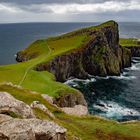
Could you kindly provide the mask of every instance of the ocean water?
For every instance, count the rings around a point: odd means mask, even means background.
[[[122,76],[114,76],[100,77],[96,76],[96,77],[92,76],[88,79],[87,80],[75,79],[68,80],[65,84],[67,84],[74,88],[78,89],[84,93],[85,98],[88,104],[88,106],[90,114],[94,114],[97,115],[111,119],[119,121],[121,121],[140,120],[140,58],[133,58],[133,62],[132,67],[124,69],[124,72],[120,75]]]
[[[15,58],[16,57],[14,57],[17,52],[27,47],[33,42],[38,39],[42,39],[46,38],[50,36],[54,36],[68,32],[78,28],[84,27],[86,26],[97,25],[97,23],[21,23],[17,24],[0,24],[0,65],[7,64],[16,63]]]
[[[46,38],[49,36],[53,36],[71,31],[75,29],[84,27],[88,26],[97,25],[100,23],[22,23],[18,24],[0,24],[0,65],[7,64],[16,63],[15,58],[16,57],[14,57],[17,52],[25,48],[34,41],[38,39],[41,39]],[[123,37],[140,37],[140,23],[119,23],[120,32],[120,36]]]
[[[115,77],[117,76],[108,77],[102,78],[104,77],[96,77],[92,76],[88,80],[75,79],[69,80],[65,83],[71,86],[82,91],[85,97],[88,104],[89,112],[92,114],[99,115],[103,117],[120,121],[136,120],[140,120],[140,58],[133,58],[133,63],[132,67],[125,69],[121,76]],[[43,39],[49,36],[53,36],[65,33],[75,29],[93,25],[97,25],[99,23],[23,23],[19,24],[0,24],[0,65],[16,63],[15,58],[15,53],[27,47],[29,44],[38,39]],[[119,23],[120,36],[126,38],[140,38],[140,23]]]

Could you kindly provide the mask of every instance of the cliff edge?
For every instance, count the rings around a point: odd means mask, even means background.
[[[86,34],[88,37],[88,41],[87,41],[79,47],[78,48],[64,54],[55,57],[51,60],[48,62],[42,63],[36,66],[36,70],[41,71],[47,70],[48,71],[54,74],[57,80],[61,82],[63,82],[69,78],[70,77],[75,77],[83,79],[87,78],[89,74],[92,75],[104,76],[111,75],[120,75],[121,72],[123,68],[131,66],[131,52],[129,49],[125,48],[121,48],[119,44],[119,36],[118,25],[115,21],[111,21],[107,23],[105,23],[95,28],[88,28],[82,31],[80,30],[76,32],[71,36],[77,36],[81,34]]]

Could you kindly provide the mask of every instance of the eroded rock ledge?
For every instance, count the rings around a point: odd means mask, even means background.
[[[140,44],[139,46],[135,46],[127,47],[126,45],[127,48],[131,50],[132,54],[132,57],[140,57]]]

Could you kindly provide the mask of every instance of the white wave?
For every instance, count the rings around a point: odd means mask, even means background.
[[[102,77],[100,76],[95,76],[95,78],[100,79],[109,79],[111,77],[109,76]]]
[[[136,79],[136,77],[135,76],[131,76],[127,75],[128,73],[127,72],[123,72],[120,76],[110,76],[102,77],[96,76],[97,79],[106,79],[104,80],[112,78],[113,79],[125,80],[129,80]]]
[[[137,111],[133,109],[128,108],[124,106],[122,106],[114,102],[108,101],[106,102],[100,101],[98,106],[98,103],[97,105],[93,105],[93,107],[96,109],[98,109],[104,112],[99,114],[103,116],[105,116],[109,118],[116,116],[119,116],[117,117],[122,116],[140,116],[140,112]]]
[[[133,57],[132,61],[133,60],[139,60],[140,63],[140,57]]]
[[[126,76],[122,74],[123,75],[117,76],[111,76],[110,78],[122,80],[129,80],[136,79],[136,76]]]
[[[136,70],[140,70],[140,66],[139,68],[137,64],[134,65],[134,63],[131,67],[127,68],[124,69],[126,70],[130,70],[135,71]]]
[[[133,59],[132,62],[135,63],[140,63],[140,61],[135,59]]]
[[[86,80],[82,79],[74,78],[69,80],[68,80],[63,84],[69,84],[67,85],[71,84],[75,84],[79,85],[75,82],[82,82],[84,84],[88,84],[90,82],[95,82],[97,80],[95,78],[85,79]]]

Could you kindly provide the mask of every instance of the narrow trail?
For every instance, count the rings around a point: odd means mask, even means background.
[[[34,65],[34,64],[30,66],[26,69],[26,70],[23,76],[18,85],[19,86],[21,86],[24,81],[25,80],[28,73],[32,68]],[[46,55],[49,56],[50,55],[52,51],[49,46],[48,44],[47,46],[49,50],[48,54]],[[45,58],[41,59],[41,61],[40,62],[44,60],[44,59]]]

